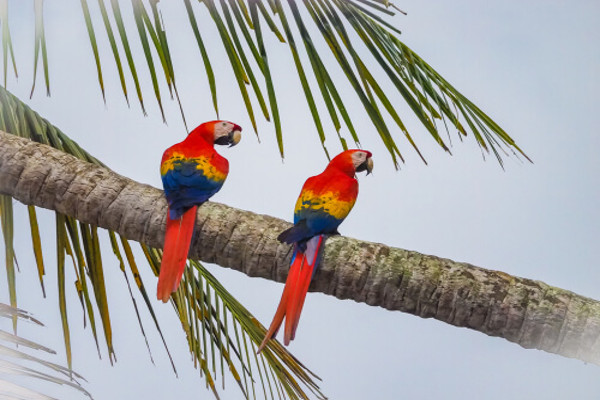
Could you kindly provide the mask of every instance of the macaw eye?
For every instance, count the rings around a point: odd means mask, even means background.
[[[222,122],[222,126],[226,126],[228,124],[226,122]]]

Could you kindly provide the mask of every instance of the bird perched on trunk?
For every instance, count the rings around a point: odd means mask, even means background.
[[[356,172],[367,171],[367,175],[372,172],[373,166],[372,153],[364,150],[347,150],[333,158],[323,172],[306,180],[295,206],[294,215],[294,226],[284,231],[278,236],[278,240],[284,243],[293,244],[294,248],[291,264],[281,299],[273,320],[265,337],[258,350],[259,353],[271,338],[275,336],[285,317],[284,344],[288,345],[295,335],[304,301],[313,275],[319,262],[321,246],[328,235],[338,234],[337,229],[353,207],[358,194],[358,182],[355,176]]]
[[[195,222],[197,208],[220,190],[229,172],[228,160],[219,155],[214,148],[214,144],[234,146],[240,141],[242,128],[236,124],[226,121],[211,121],[202,124],[189,133],[185,140],[170,147],[164,152],[161,163],[161,175],[168,208],[163,254],[157,289],[157,299],[167,302],[172,292],[177,290],[185,267]]]

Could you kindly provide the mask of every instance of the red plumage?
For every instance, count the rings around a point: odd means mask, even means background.
[[[221,188],[228,174],[229,168],[228,161],[214,150],[214,144],[234,146],[241,139],[241,127],[228,121],[211,121],[197,127],[181,142],[170,147],[164,152],[161,163],[161,175],[165,194],[168,204],[168,209],[163,254],[157,289],[157,298],[165,303],[169,300],[171,293],[177,290],[184,271],[194,228],[198,206],[205,202]]]
[[[169,300],[171,293],[177,290],[185,268],[188,253],[196,218],[197,206],[193,206],[185,212],[180,219],[171,219],[167,212],[167,219],[165,237],[163,250],[163,254],[157,288],[157,298],[165,303]]]
[[[284,333],[284,344],[288,345],[290,341],[295,338],[295,334],[299,321],[301,313],[316,265],[321,244],[324,236],[319,234],[314,256],[311,263],[305,254],[298,252],[294,261],[290,267],[290,272],[293,270],[299,270],[294,275],[294,281],[291,282],[291,292],[287,304],[286,319]]]
[[[319,262],[321,247],[328,234],[337,234],[337,229],[353,207],[358,193],[358,183],[355,177],[355,172],[365,170],[370,174],[373,164],[370,152],[362,150],[348,150],[335,157],[321,174],[308,178],[302,189],[294,210],[294,226],[281,233],[278,237],[279,242],[294,244],[294,254],[282,296],[274,317],[264,339],[259,347],[258,352],[262,351],[270,339],[275,337],[285,317],[284,340],[285,346],[294,339],[300,316],[311,280]]]
[[[258,348],[258,352],[262,351],[270,338],[275,337],[285,317],[284,338],[284,344],[289,345],[290,341],[294,339],[301,313],[317,261],[317,256],[323,239],[323,235],[318,235],[317,240],[315,256],[310,258],[302,252],[297,250],[289,270],[288,275],[282,296],[274,317],[262,343]]]

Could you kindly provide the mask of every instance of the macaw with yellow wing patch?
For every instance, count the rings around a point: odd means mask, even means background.
[[[347,150],[333,158],[321,174],[308,178],[303,187],[296,203],[294,214],[294,226],[284,231],[278,236],[278,240],[284,243],[293,244],[294,248],[291,265],[281,299],[273,320],[263,341],[259,347],[258,352],[262,350],[271,338],[275,337],[285,317],[284,340],[285,346],[294,339],[304,301],[313,275],[319,262],[321,247],[327,235],[338,234],[337,228],[349,213],[355,203],[358,193],[358,182],[355,176],[356,172],[367,171],[367,175],[372,172],[373,166],[372,153],[364,150]]]
[[[196,128],[181,142],[170,147],[164,152],[161,163],[161,175],[165,194],[168,204],[168,210],[162,260],[157,289],[157,298],[165,303],[169,300],[171,293],[177,290],[183,274],[195,224],[197,208],[220,190],[229,172],[228,160],[219,155],[214,148],[214,144],[234,146],[240,141],[242,128],[234,123],[223,121],[211,121],[202,124]]]

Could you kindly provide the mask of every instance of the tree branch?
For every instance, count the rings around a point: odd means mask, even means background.
[[[534,348],[600,365],[600,302],[540,282],[441,258],[345,237],[332,237],[327,242],[321,266],[314,277],[311,290],[386,308],[410,313],[425,318],[434,318],[453,325],[473,329],[491,336],[501,337],[527,348]],[[0,131],[0,193],[9,195],[25,204],[47,208],[117,232],[126,237],[154,247],[162,247],[166,210],[166,202],[161,190],[130,180],[107,169],[86,163],[53,148]],[[255,276],[283,282],[287,274],[291,249],[275,240],[278,233],[289,227],[289,223],[279,219],[209,202],[200,207],[190,256]]]

